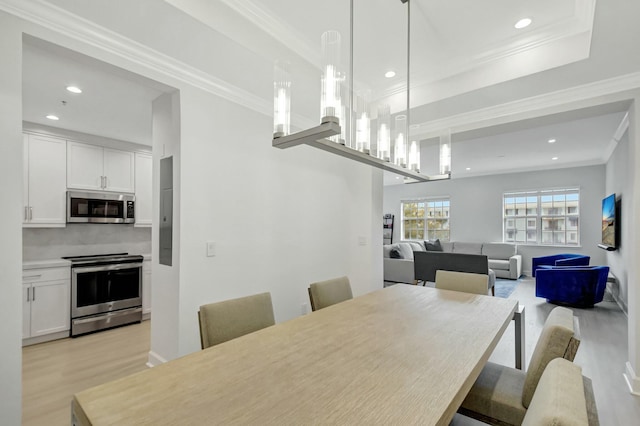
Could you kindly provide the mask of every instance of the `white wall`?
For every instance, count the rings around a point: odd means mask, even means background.
[[[579,252],[592,256],[591,264],[606,264],[605,252],[595,246],[601,241],[601,201],[605,191],[605,166],[591,166],[587,167],[485,176],[405,185],[394,185],[384,187],[383,212],[395,214],[394,232],[394,243],[401,240],[401,220],[400,201],[424,197],[449,197],[451,201],[451,241],[488,242],[502,241],[502,197],[504,192],[524,190],[579,187],[581,191],[580,208],[580,233],[581,246],[577,248],[518,245],[518,253],[523,254],[523,273],[531,275],[531,257],[564,252]]]
[[[22,140],[21,129],[22,125],[21,74],[22,52],[22,36],[19,22],[0,11],[0,55],[2,62],[0,69],[0,144],[0,179],[2,190],[3,207],[0,211],[0,268],[2,272],[0,284],[0,340],[1,344],[0,355],[0,423],[8,425],[19,425],[21,420],[21,345],[22,293],[21,289],[22,273],[21,267],[22,257],[20,248],[22,243],[21,227],[22,185]]]
[[[623,310],[627,312],[628,300],[628,265],[632,260],[629,255],[628,231],[635,218],[633,208],[630,174],[631,160],[629,146],[629,134],[627,130],[618,143],[615,150],[606,165],[606,195],[614,193],[621,204],[621,217],[617,218],[620,231],[620,239],[618,243],[618,250],[606,253],[607,263],[610,268],[610,272],[614,274],[617,282],[610,284],[610,291]]]

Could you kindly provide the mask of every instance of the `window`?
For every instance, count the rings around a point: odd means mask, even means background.
[[[505,193],[503,197],[503,209],[504,241],[525,244],[554,245],[563,245],[572,246],[579,245],[579,189],[561,189],[557,190],[546,190]]]
[[[404,201],[401,203],[402,221],[402,229],[401,233],[403,240],[432,240],[439,239],[442,241],[449,241],[450,237],[450,203],[449,199],[430,199],[428,200],[420,200]]]

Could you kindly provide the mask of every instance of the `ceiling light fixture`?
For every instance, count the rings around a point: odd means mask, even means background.
[[[556,142],[556,139],[549,139],[548,142],[550,144],[552,144]]]
[[[532,22],[533,21],[529,18],[523,18],[516,22],[517,23],[513,26],[517,29],[522,29],[528,27]]]
[[[51,114],[50,114],[46,116],[47,119],[55,121],[59,120],[59,117],[55,115]]]
[[[472,168],[468,167],[467,166],[466,171],[470,171],[471,169]]]
[[[283,72],[281,63],[276,63],[274,77],[274,129],[272,145],[282,149],[305,144],[363,163],[410,178],[409,182],[425,182],[451,178],[451,163],[450,159],[451,145],[450,129],[448,140],[441,144],[440,155],[440,174],[432,176],[420,174],[420,145],[418,141],[413,141],[409,145],[410,105],[410,0],[400,0],[403,4],[407,3],[407,75],[406,112],[395,117],[395,126],[392,132],[389,105],[377,104],[377,149],[371,149],[371,124],[366,96],[353,94],[353,8],[354,1],[350,0],[350,42],[349,69],[347,74],[340,68],[340,34],[336,31],[326,31],[321,38],[323,63],[321,81],[321,122],[318,126],[291,134],[289,129],[291,79],[287,72]],[[389,71],[385,76],[392,77]]]
[[[556,160],[558,160],[558,157],[552,157],[551,159],[555,161]]]
[[[395,77],[396,74],[395,71],[390,71],[392,70],[388,71],[387,71],[384,76],[387,78],[391,78]]]
[[[68,91],[75,94],[79,94],[82,93],[82,90],[79,88],[75,86],[67,86],[66,89]]]

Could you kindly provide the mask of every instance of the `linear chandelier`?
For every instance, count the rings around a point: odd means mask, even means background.
[[[451,141],[450,132],[440,137],[440,174],[429,176],[420,173],[420,141],[409,141],[410,101],[410,0],[399,0],[407,5],[407,77],[406,113],[396,115],[392,129],[390,109],[387,104],[377,105],[377,137],[373,148],[371,133],[371,114],[366,94],[353,95],[353,0],[350,0],[350,29],[349,90],[345,86],[346,74],[340,67],[340,34],[336,31],[327,31],[321,36],[323,65],[321,83],[321,122],[319,126],[290,134],[290,114],[291,80],[286,63],[277,62],[274,68],[274,130],[272,146],[282,149],[304,144],[356,161],[384,170],[404,176],[407,183],[424,182],[451,179]]]

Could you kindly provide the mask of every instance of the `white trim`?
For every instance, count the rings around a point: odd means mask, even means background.
[[[603,161],[604,163],[608,162],[611,156],[615,150],[619,141],[621,140],[627,130],[629,126],[629,113],[627,112],[624,116],[614,134],[609,142],[603,155]]]
[[[155,352],[153,351],[149,351],[148,354],[148,362],[145,364],[149,367],[152,368],[158,365],[168,362],[169,361],[165,359]]]
[[[640,377],[637,376],[630,362],[626,362],[626,370],[623,375],[631,393],[634,395],[640,396]]]
[[[412,127],[412,136],[418,136],[422,138],[438,137],[443,128],[451,128],[455,133],[486,127],[490,124],[486,121],[502,119],[506,121],[519,115],[555,108],[577,102],[582,102],[599,97],[640,88],[640,72],[632,73],[586,84],[530,97],[475,110],[422,123],[416,127]]]

